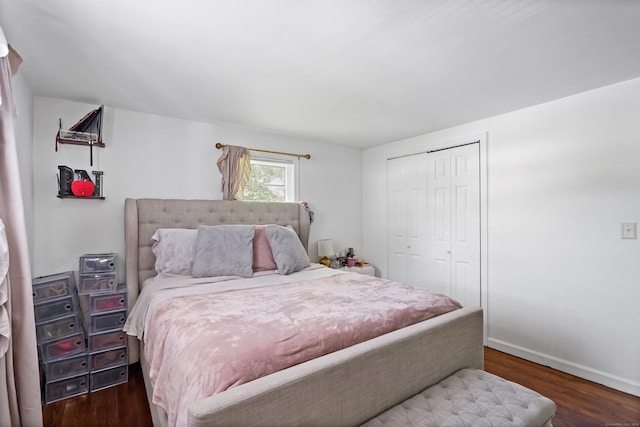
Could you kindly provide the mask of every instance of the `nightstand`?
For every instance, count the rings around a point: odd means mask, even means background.
[[[375,268],[371,265],[365,265],[367,266],[360,267],[356,266],[352,267],[343,267],[338,270],[345,271],[349,271],[371,276],[375,276]]]

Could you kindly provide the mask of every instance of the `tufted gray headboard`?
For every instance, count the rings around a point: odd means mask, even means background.
[[[126,283],[128,294],[128,306],[133,307],[139,293],[139,288],[144,280],[155,275],[155,258],[151,250],[151,237],[158,228],[196,228],[200,225],[243,224],[266,224],[291,225],[298,235],[307,251],[310,226],[309,214],[301,204],[293,203],[248,202],[238,201],[214,200],[143,199],[134,199],[126,198],[125,203],[125,253]],[[138,349],[137,342],[130,339],[130,364],[138,360]]]

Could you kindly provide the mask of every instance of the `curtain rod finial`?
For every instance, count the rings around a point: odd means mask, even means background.
[[[217,149],[220,149],[224,146],[220,143],[216,143],[215,146]]]

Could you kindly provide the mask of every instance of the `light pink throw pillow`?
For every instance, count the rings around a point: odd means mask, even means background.
[[[256,225],[255,229],[255,233],[253,241],[253,271],[258,271],[275,270],[277,267],[272,254],[271,248],[267,239],[266,226],[262,225]]]

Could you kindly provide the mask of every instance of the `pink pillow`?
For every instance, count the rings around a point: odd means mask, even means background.
[[[267,239],[266,226],[262,225],[256,225],[255,229],[255,233],[253,241],[253,271],[258,271],[275,270],[277,267],[272,254],[271,248]]]

